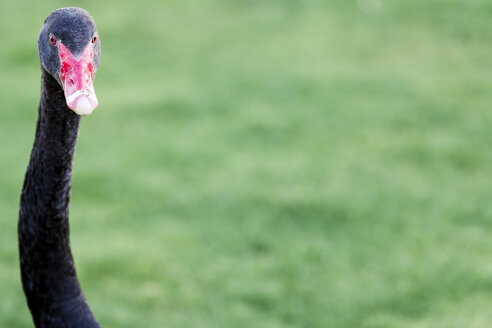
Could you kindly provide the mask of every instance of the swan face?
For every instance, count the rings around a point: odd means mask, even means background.
[[[88,12],[79,8],[70,7],[56,10],[51,13],[45,21],[38,38],[38,52],[43,68],[56,79],[64,91],[67,106],[79,115],[90,115],[98,105],[93,85],[94,77],[99,65],[101,49],[100,41],[94,21]]]

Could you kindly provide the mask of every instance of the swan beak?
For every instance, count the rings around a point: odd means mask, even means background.
[[[98,107],[98,102],[93,85],[94,73],[92,61],[93,55],[92,44],[89,44],[84,50],[79,58],[75,58],[67,47],[60,42],[58,43],[60,58],[60,77],[63,82],[63,87],[67,106],[72,110],[79,115],[89,115]]]

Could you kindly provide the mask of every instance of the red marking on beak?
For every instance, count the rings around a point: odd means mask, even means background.
[[[99,105],[94,91],[93,82],[94,74],[92,61],[93,55],[92,44],[88,45],[81,54],[80,59],[76,59],[69,50],[62,42],[58,41],[60,61],[60,78],[62,79],[67,106],[80,115],[89,115]]]

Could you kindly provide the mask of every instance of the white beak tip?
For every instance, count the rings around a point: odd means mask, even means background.
[[[86,116],[91,114],[95,109],[98,105],[94,106],[88,98],[89,97],[81,96],[77,101],[76,107],[74,108],[73,109],[75,113],[82,116]]]

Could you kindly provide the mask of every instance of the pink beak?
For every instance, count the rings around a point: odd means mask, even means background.
[[[62,80],[67,106],[79,115],[89,115],[95,110],[98,105],[98,101],[94,91],[93,82],[94,74],[92,61],[93,55],[92,44],[89,44],[82,53],[78,60],[72,54],[70,50],[59,41],[58,41],[60,61],[60,76]]]

